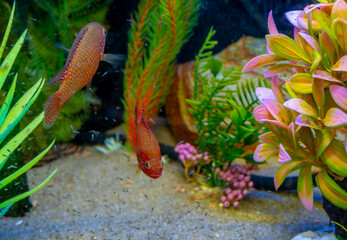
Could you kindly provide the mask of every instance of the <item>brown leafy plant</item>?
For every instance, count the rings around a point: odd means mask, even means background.
[[[272,90],[265,88],[258,88],[255,93],[262,104],[256,107],[253,112],[255,118],[258,122],[265,123],[271,131],[260,136],[260,143],[255,150],[254,159],[260,162],[275,156],[281,165],[275,175],[275,185],[277,189],[289,173],[299,170],[297,190],[302,203],[307,210],[312,211],[313,207],[313,187],[311,173],[313,165],[320,170],[316,177],[316,182],[323,195],[336,206],[347,209],[347,194],[346,189],[342,189],[334,180],[338,181],[347,176],[347,127],[347,90],[346,86],[347,76],[347,3],[343,0],[338,0],[332,4],[322,0],[321,3],[309,5],[302,11],[293,11],[286,13],[286,17],[294,26],[294,40],[278,32],[270,12],[268,20],[269,35],[266,35],[268,53],[254,58],[245,65],[243,72],[249,71],[257,67],[271,64],[264,76],[271,79]],[[287,69],[293,69],[295,74],[287,76],[281,72]]]

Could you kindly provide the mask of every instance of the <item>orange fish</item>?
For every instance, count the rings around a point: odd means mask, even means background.
[[[144,115],[144,107],[142,108],[141,113],[141,118],[138,117],[138,104],[136,104],[135,111],[136,133],[136,154],[140,169],[148,176],[154,179],[161,177],[163,165],[161,159],[161,154],[159,145],[157,140],[155,136],[149,127],[145,120]]]
[[[104,57],[104,52],[106,37],[106,29],[98,23],[92,22],[83,27],[76,38],[73,44],[64,67],[55,77],[50,80],[50,83],[55,84],[60,84],[59,88],[47,101],[45,107],[45,114],[43,124],[44,128],[50,128],[56,120],[60,110],[71,98],[75,93],[91,82],[92,77],[94,76],[98,68],[99,63]]]

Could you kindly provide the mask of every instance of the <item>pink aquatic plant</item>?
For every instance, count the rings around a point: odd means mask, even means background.
[[[247,168],[241,165],[235,164],[230,164],[226,163],[222,169],[218,168],[214,169],[220,180],[225,183],[223,185],[227,186],[220,199],[226,209],[230,206],[236,207],[239,205],[239,201],[245,197],[249,193],[249,188],[253,187],[254,183],[251,180],[251,170],[253,169],[253,165],[249,163],[247,164]]]
[[[182,144],[178,144],[175,148],[174,150],[179,154],[179,159],[185,167],[185,174],[187,179],[192,180],[193,180],[195,174],[200,172],[201,168],[201,166],[210,163],[210,160],[207,152],[202,153],[197,150],[194,146],[189,143],[186,143]]]
[[[294,40],[278,32],[270,11],[268,19],[268,25],[270,34],[266,35],[268,53],[253,58],[244,66],[243,73],[258,67],[271,64],[263,77],[270,78],[272,89],[264,88],[256,88],[256,94],[261,104],[254,109],[253,113],[256,120],[267,125],[271,131],[260,136],[261,143],[257,146],[254,155],[255,161],[261,162],[275,156],[281,165],[275,175],[275,185],[277,190],[289,173],[300,169],[297,188],[300,199],[306,209],[312,212],[313,206],[312,165],[321,170],[316,177],[317,185],[325,197],[336,206],[347,209],[347,192],[338,185],[333,179],[340,180],[347,176],[347,89],[346,85],[347,75],[347,3],[343,0],[338,0],[333,3],[321,2],[323,3],[308,5],[303,11],[293,11],[286,13],[286,17],[294,26]],[[288,69],[293,69],[295,73],[287,75],[282,72]]]

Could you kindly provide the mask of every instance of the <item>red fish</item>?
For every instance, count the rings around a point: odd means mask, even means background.
[[[163,165],[161,159],[161,154],[159,145],[157,140],[155,136],[149,127],[145,120],[144,115],[144,107],[142,108],[141,113],[141,118],[138,117],[138,104],[136,104],[135,111],[136,133],[136,150],[137,158],[139,165],[140,169],[148,176],[154,179],[161,177]]]
[[[94,76],[98,68],[99,63],[104,57],[104,52],[106,37],[106,29],[98,23],[92,22],[83,27],[76,38],[73,44],[64,67],[55,77],[49,81],[53,84],[61,83],[59,89],[47,100],[45,108],[45,113],[43,125],[46,128],[50,128],[56,120],[60,110],[71,98],[75,93],[91,82],[92,77]]]

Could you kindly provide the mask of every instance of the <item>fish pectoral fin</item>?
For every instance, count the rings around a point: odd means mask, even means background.
[[[114,69],[118,69],[125,63],[126,57],[125,55],[121,54],[115,54],[107,53],[109,54],[104,54],[102,61],[104,61],[112,65]]]

